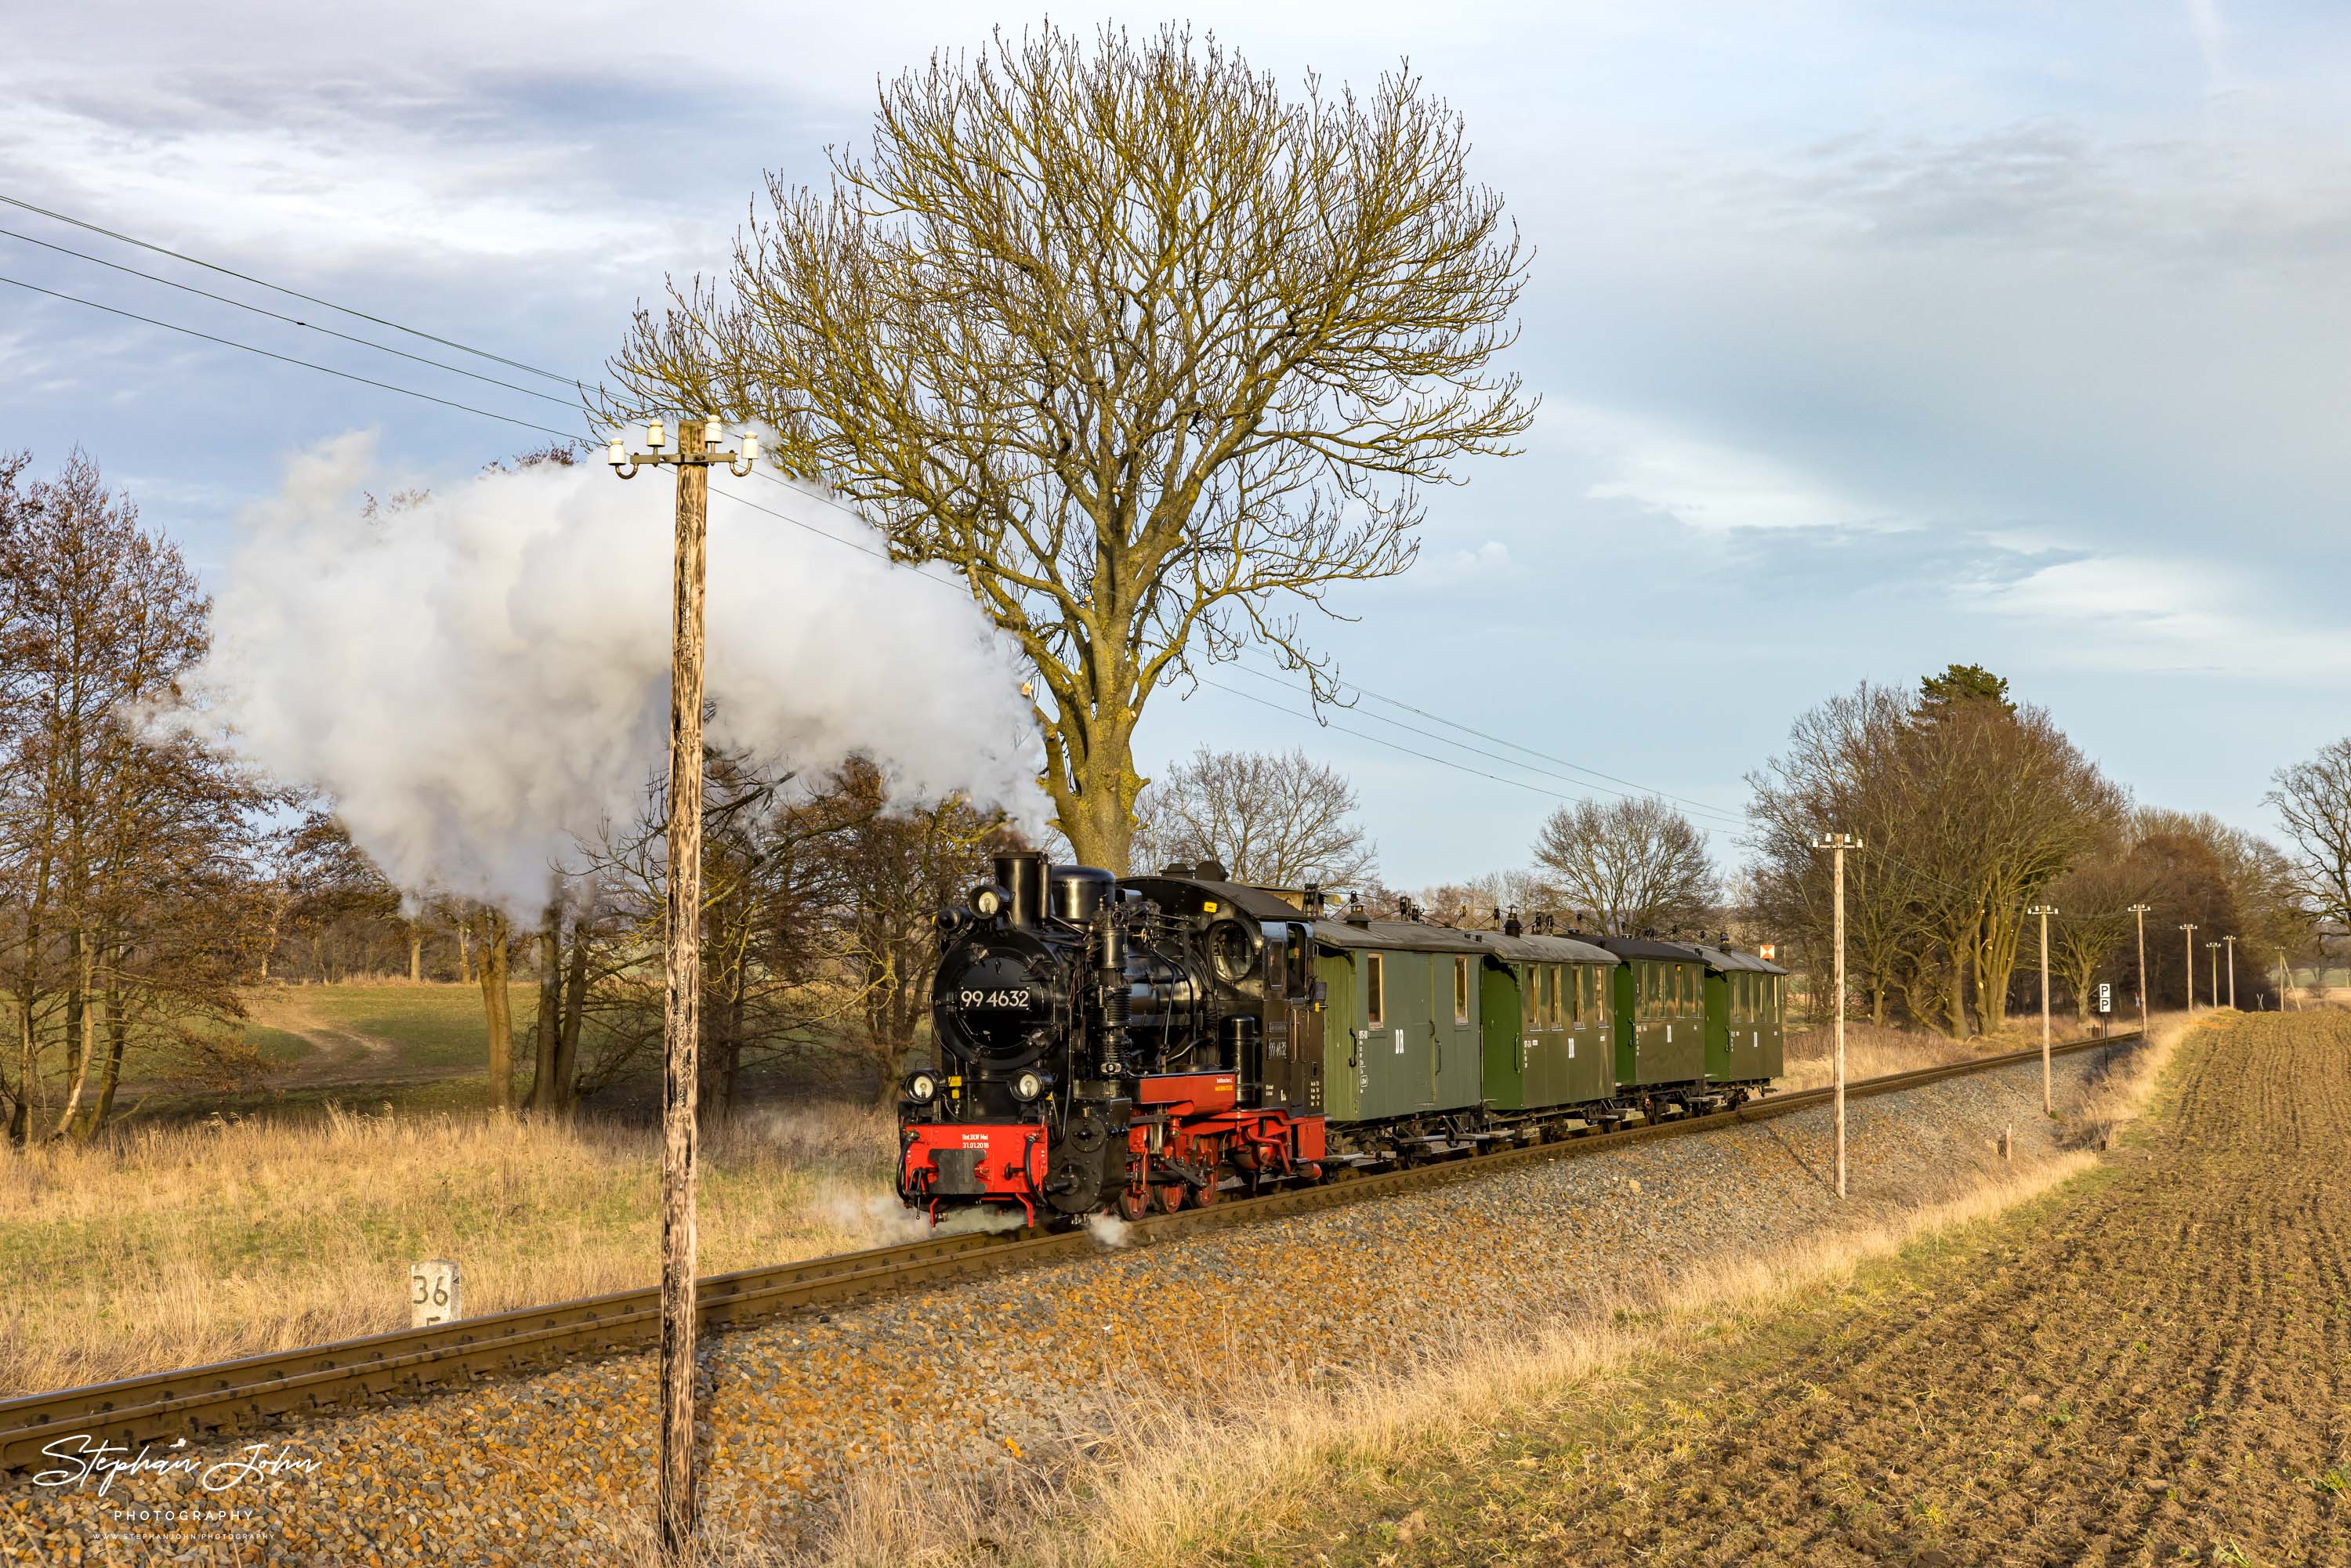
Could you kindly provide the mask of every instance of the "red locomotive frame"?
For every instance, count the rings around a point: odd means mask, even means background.
[[[1155,1206],[1165,1211],[1212,1205],[1228,1168],[1248,1178],[1319,1180],[1326,1148],[1323,1115],[1294,1116],[1280,1107],[1249,1108],[1238,1105],[1238,1076],[1230,1071],[1148,1075],[1134,1081],[1134,1112],[1128,1129],[1128,1182],[1112,1199],[1121,1217],[1138,1220]],[[994,1123],[945,1122],[907,1124],[899,1176],[900,1191],[925,1207],[935,1222],[942,1197],[973,1198],[990,1204],[1019,1203],[1032,1226],[1050,1169],[1046,1125],[1041,1122]]]

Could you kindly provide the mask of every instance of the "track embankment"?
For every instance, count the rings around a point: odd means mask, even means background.
[[[2038,1062],[1933,1082],[1853,1104],[1854,1200],[1841,1206],[1825,1186],[1830,1119],[1825,1107],[1553,1161],[1531,1162],[1384,1199],[1228,1228],[1177,1232],[953,1287],[921,1289],[737,1331],[705,1346],[707,1519],[714,1532],[803,1544],[820,1538],[853,1484],[880,1472],[913,1490],[986,1489],[1059,1466],[1114,1427],[1139,1387],[1228,1412],[1255,1397],[1252,1379],[1345,1382],[1426,1354],[1469,1327],[1532,1323],[1617,1291],[1627,1275],[1667,1275],[1731,1250],[1788,1245],[1824,1226],[1866,1224],[1996,1182],[2055,1156],[2060,1128],[2041,1117]],[[302,1467],[238,1476],[216,1495],[188,1473],[120,1476],[102,1498],[92,1481],[0,1493],[0,1557],[55,1554],[78,1541],[94,1560],[154,1561],[183,1546],[225,1561],[230,1529],[252,1562],[333,1563],[612,1562],[650,1509],[653,1360],[634,1354],[501,1381],[467,1392],[270,1432],[261,1458],[298,1458]],[[193,1501],[244,1511],[235,1521],[160,1522],[135,1517]],[[2060,1058],[2060,1099],[2076,1100],[2108,1052]],[[194,1448],[210,1464],[245,1449],[241,1439]],[[1995,1153],[2005,1125],[2018,1134],[2013,1165]]]
[[[1233,1544],[1231,1561],[1414,1565],[1573,1563],[1984,1565],[2230,1563],[2289,1568],[2351,1560],[2351,1016],[2224,1015],[2187,1037],[2157,1109],[2085,1182],[1939,1247],[1920,1248],[1720,1340],[1703,1366],[1663,1357],[1562,1396],[1539,1418],[1340,1487],[1284,1525]]]

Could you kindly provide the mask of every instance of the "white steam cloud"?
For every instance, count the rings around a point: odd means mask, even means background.
[[[346,434],[290,460],[282,493],[245,517],[248,536],[217,598],[215,647],[195,682],[209,724],[225,727],[237,750],[275,775],[324,789],[357,841],[403,889],[444,888],[528,910],[544,899],[550,864],[568,856],[574,838],[632,815],[666,752],[673,507],[667,471],[622,485],[601,464],[488,474],[371,519],[360,517],[357,494],[376,478],[372,434]],[[901,799],[931,800],[957,789],[1032,823],[1039,814],[1034,734],[1014,649],[985,622],[958,583],[876,559],[715,495],[710,507],[706,674],[712,743],[820,770],[862,751],[883,769]],[[820,509],[781,486],[758,486],[759,505],[785,511]],[[859,525],[829,508],[809,520],[839,536]]]

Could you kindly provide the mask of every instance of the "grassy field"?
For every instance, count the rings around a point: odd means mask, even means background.
[[[109,1149],[47,1146],[0,1161],[0,1278],[39,1285],[0,1296],[0,1396],[65,1386],[406,1326],[405,1281],[413,1260],[449,1256],[464,1266],[469,1315],[654,1282],[658,1278],[657,1134],[590,1121],[573,1127],[499,1118],[486,1113],[363,1115],[330,1109],[318,1116],[150,1128]],[[906,1239],[914,1225],[889,1188],[893,1129],[887,1113],[835,1105],[793,1113],[760,1112],[705,1140],[701,1178],[702,1265],[710,1273]]]
[[[1959,1041],[1931,1030],[1886,1027],[1849,1020],[1846,1030],[1848,1082],[2038,1048],[2042,1040],[2038,1012],[2026,1019],[2011,1018],[2000,1031]],[[1784,1086],[1794,1091],[1824,1086],[1833,1081],[1834,1032],[1824,1027],[1791,1031],[1787,1040]],[[2095,1034],[2095,1026],[2085,1031],[2071,1014],[2060,1014],[2052,1019],[2052,1040],[2058,1044]],[[2152,1014],[2150,1027],[2168,1030],[2185,1014]],[[2136,1015],[2114,1022],[2116,1033],[2137,1028]]]

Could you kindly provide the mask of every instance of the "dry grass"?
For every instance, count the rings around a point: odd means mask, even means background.
[[[1848,1082],[2037,1048],[2041,1040],[2039,1015],[2036,1011],[2027,1019],[2011,1018],[2000,1031],[1960,1041],[1932,1031],[1849,1021],[1845,1027]],[[1825,1027],[1789,1033],[1782,1084],[1791,1091],[1824,1087],[1833,1081],[1834,1031]],[[2053,1017],[2053,1039],[2059,1042],[2083,1038],[2095,1030],[2085,1030],[2071,1014]],[[2151,1027],[2160,1027],[2167,1018],[2184,1015],[2157,1014],[2150,1019]],[[2136,1019],[2116,1019],[2117,1030],[2135,1027]]]
[[[1023,1489],[1008,1495],[912,1493],[877,1471],[854,1493],[820,1562],[826,1568],[1028,1563],[1042,1568],[1176,1568],[1309,1510],[1343,1479],[1448,1452],[1469,1453],[1497,1423],[1547,1407],[1646,1354],[1704,1354],[1799,1292],[1850,1276],[1860,1265],[1996,1217],[2095,1166],[2095,1155],[2074,1151],[1987,1183],[1973,1192],[1761,1258],[1724,1256],[1693,1268],[1626,1279],[1613,1298],[1530,1333],[1522,1329],[1424,1342],[1412,1366],[1335,1389],[1252,1383],[1244,1416],[1222,1418],[1174,1398],[1136,1397],[1114,1410],[1112,1427],[1081,1451],[1042,1457]],[[2188,1025],[2177,1018],[2156,1019],[2154,1047],[2095,1088],[2087,1113],[2109,1129],[2140,1113]],[[718,1540],[708,1550],[714,1568],[782,1561],[748,1542]]]
[[[41,1391],[407,1326],[406,1274],[413,1260],[450,1256],[463,1264],[469,1315],[653,1283],[658,1279],[657,1134],[591,1122],[571,1126],[472,1114],[395,1118],[335,1111],[317,1119],[229,1122],[144,1132],[110,1146],[0,1153],[0,1275],[14,1286],[0,1301],[0,1395]],[[889,1189],[893,1126],[888,1112],[834,1105],[785,1114],[763,1113],[703,1144],[701,1259],[710,1273],[906,1239],[917,1226]]]

